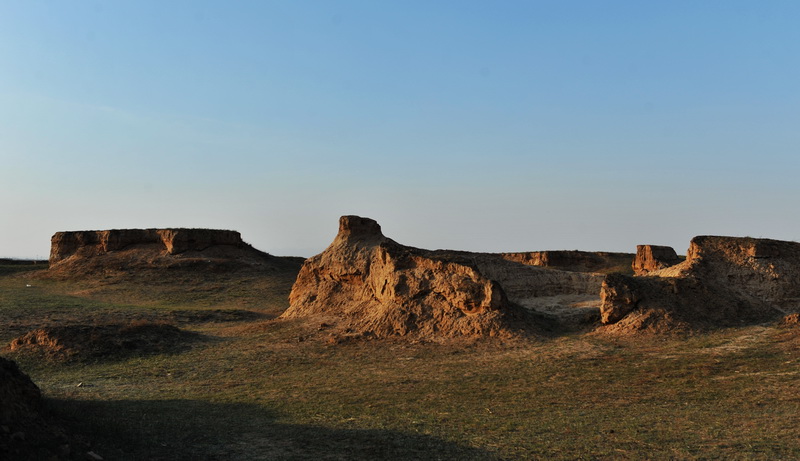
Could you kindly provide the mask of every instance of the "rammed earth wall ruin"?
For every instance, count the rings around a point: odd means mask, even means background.
[[[800,309],[800,243],[742,237],[699,236],[692,239],[686,260],[678,264],[664,267],[651,255],[651,269],[640,276],[632,277],[617,275],[606,277],[601,290],[601,317],[604,324],[612,324],[643,315],[669,316],[687,323],[715,326],[736,325],[749,322],[763,321]],[[636,260],[646,262],[644,256]]]
[[[90,231],[58,232],[52,236],[51,243],[50,264],[56,263],[82,251],[95,254],[99,254],[121,250],[133,245],[150,244],[160,244],[168,254],[177,254],[192,250],[201,251],[209,247],[217,245],[227,245],[241,247],[245,245],[239,232],[228,230],[194,229],[176,228],[178,229],[129,229]]]

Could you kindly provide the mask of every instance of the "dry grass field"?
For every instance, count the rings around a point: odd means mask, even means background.
[[[452,340],[440,343],[414,343],[401,339],[345,341],[332,339],[321,324],[276,319],[286,308],[294,273],[205,274],[188,272],[104,281],[51,281],[30,276],[43,266],[0,266],[0,340],[3,356],[15,360],[42,390],[51,411],[73,432],[91,441],[93,450],[108,460],[454,459],[800,459],[800,328],[754,325],[693,335],[616,337],[587,332],[512,340]],[[191,334],[184,344],[157,349],[137,348],[105,354],[50,355],[32,347],[10,350],[11,341],[32,330],[48,326],[152,325],[171,325]]]

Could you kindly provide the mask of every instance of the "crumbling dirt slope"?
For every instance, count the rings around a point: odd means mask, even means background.
[[[646,277],[609,276],[603,283],[601,312],[603,324],[628,324],[631,316],[640,316],[646,312],[650,318],[660,317],[653,313],[662,312],[659,322],[667,329],[671,322],[666,322],[667,315],[677,323],[700,326],[726,326],[770,320],[782,314],[800,310],[800,243],[763,239],[709,236],[700,236],[693,238],[685,262],[648,273]],[[633,323],[631,329],[636,330],[638,324]]]
[[[636,331],[645,330],[657,333],[688,330],[694,327],[713,327],[734,326],[766,320],[774,316],[774,310],[766,303],[754,297],[741,295],[723,284],[694,277],[631,277],[619,275],[610,275],[604,282],[601,292],[601,319],[604,324],[617,324],[616,330],[632,329]]]
[[[800,310],[800,243],[788,241],[742,237],[699,236],[692,239],[687,255],[686,261],[678,265],[657,271],[654,275],[664,277],[680,277],[691,276],[726,284],[731,289],[745,296],[752,296],[790,312]]]
[[[324,315],[349,330],[379,337],[417,333],[425,335],[482,335],[493,336],[507,333],[512,312],[505,294],[498,284],[485,277],[472,265],[466,265],[433,257],[426,251],[403,246],[383,236],[379,225],[374,220],[346,215],[340,219],[339,232],[332,244],[321,254],[307,260],[300,272],[290,295],[290,306],[281,317],[288,318]]]
[[[515,334],[532,326],[529,315],[536,298],[576,294],[596,296],[602,282],[602,275],[560,271],[531,266],[507,260],[501,255],[440,250],[432,251],[403,246],[384,236],[377,221],[355,216],[345,216],[340,219],[339,232],[333,242],[323,253],[307,260],[300,272],[290,295],[290,305],[282,318],[323,317],[326,322],[334,322],[342,330],[375,337],[402,336],[410,335],[428,338],[462,336],[502,336]]]

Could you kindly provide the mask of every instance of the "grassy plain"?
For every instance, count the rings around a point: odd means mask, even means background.
[[[196,276],[186,272],[165,278],[120,280],[114,283],[60,282],[28,278],[30,267],[0,267],[0,343],[7,344],[22,333],[45,324],[80,324],[147,319],[166,321],[201,335],[201,339],[177,352],[60,363],[35,354],[1,351],[3,356],[16,360],[42,389],[52,410],[66,421],[70,430],[86,435],[105,460],[167,459],[171,460],[378,459],[800,459],[800,331],[768,325],[756,325],[689,336],[624,338],[582,334],[511,341],[463,340],[427,345],[400,340],[332,343],[318,324],[275,319],[286,307],[292,277],[285,274]],[[247,318],[204,317],[196,313],[217,310],[254,312]]]

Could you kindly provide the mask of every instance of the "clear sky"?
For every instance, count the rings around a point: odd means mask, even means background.
[[[71,1],[1,0],[0,5],[0,257],[47,257],[52,233],[64,230],[158,227],[198,227],[236,229],[255,247],[279,255],[315,255],[332,241],[341,214],[358,214],[379,220],[387,237],[418,247],[492,251],[563,249],[633,251],[639,243],[666,244],[684,252],[692,235],[721,234],[800,240],[800,2],[792,1],[396,1]]]

